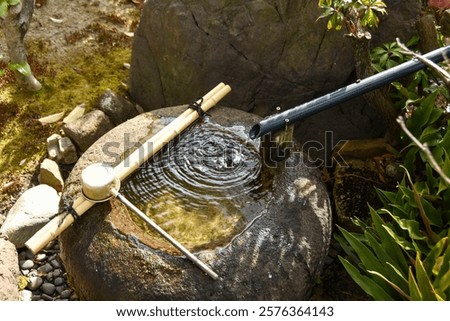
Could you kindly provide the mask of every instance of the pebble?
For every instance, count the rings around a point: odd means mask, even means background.
[[[60,264],[56,259],[54,259],[50,262],[54,269],[55,268],[60,268],[61,265]]]
[[[40,277],[32,277],[29,279],[28,288],[29,290],[34,291],[38,289],[43,283],[43,279]]]
[[[62,290],[60,297],[62,299],[69,299],[71,295],[71,291],[67,289],[63,291]]]
[[[56,286],[54,284],[50,283],[44,283],[43,285],[42,283],[41,289],[44,293],[50,296],[54,294],[56,289]]]
[[[23,290],[21,291],[20,292],[21,300],[24,301],[32,301],[32,297],[33,297],[32,291],[28,290]]]
[[[37,301],[41,300],[41,295],[39,294],[33,294],[31,298],[32,301]]]
[[[62,275],[62,270],[60,269],[55,269],[52,273],[54,278],[59,277]]]
[[[46,279],[46,280],[50,282],[53,281],[54,275],[53,277],[53,272],[49,272],[48,274],[47,272]]]
[[[52,240],[42,252],[35,255],[28,250],[22,250],[18,252],[20,270],[22,275],[27,277],[26,289],[20,292],[21,296],[21,300],[28,301],[63,301],[78,300],[77,296],[70,287],[67,282],[65,271],[59,257],[59,243]]]
[[[29,270],[34,267],[34,262],[31,260],[29,259],[24,261],[20,264],[20,268],[23,270]]]
[[[58,278],[55,278],[53,282],[55,286],[59,286],[63,284],[64,284],[64,278],[60,277],[56,277]]]
[[[35,256],[35,261],[40,262],[44,261],[47,257],[48,256],[44,253],[40,253]]]
[[[39,272],[44,273],[48,273],[52,271],[53,270],[53,266],[49,263],[45,263],[47,264],[41,266],[37,269],[38,271]]]
[[[52,301],[54,300],[53,297],[44,293],[41,295],[41,299],[45,300],[46,301]]]

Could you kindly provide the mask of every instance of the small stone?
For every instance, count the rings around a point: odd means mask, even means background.
[[[23,270],[28,270],[32,268],[33,268],[34,264],[35,263],[31,260],[27,260],[23,261],[20,265],[20,268]]]
[[[66,287],[68,286],[62,285],[56,287],[56,291],[59,295],[60,294],[65,290],[68,288]]]
[[[55,286],[59,286],[65,283],[65,281],[63,277],[58,277],[54,279],[54,284]]]
[[[113,92],[112,90],[108,89],[103,95],[100,100],[99,104],[99,108],[107,115],[114,125],[118,125],[138,115],[138,114],[133,104],[129,101]]]
[[[94,110],[78,119],[64,125],[62,128],[64,132],[79,148],[83,152],[87,150],[90,146],[102,136],[114,127],[110,120],[103,111],[99,110]]]
[[[50,282],[52,282],[54,278],[53,272],[49,272],[46,276],[46,280]]]
[[[20,290],[21,301],[32,301],[32,299],[33,295],[31,291],[27,290],[22,290],[21,292]]]
[[[52,301],[54,300],[53,297],[44,293],[41,295],[41,298],[46,301]]]
[[[63,299],[68,299],[70,298],[71,292],[69,289],[65,289],[67,290],[62,291],[60,295],[60,298]]]
[[[61,136],[57,134],[54,134],[47,138],[47,147],[48,155],[50,159],[55,160],[59,153],[58,141],[61,139]]]
[[[60,197],[55,189],[47,185],[41,185],[32,187],[24,192],[9,211],[6,219],[0,229],[0,233],[6,234],[11,242],[18,248],[24,247],[25,242],[29,240],[38,230],[55,216],[59,211]]]
[[[42,283],[41,289],[43,292],[44,293],[51,296],[52,295],[55,293],[56,288],[54,284],[50,283],[44,283],[43,285]]]
[[[45,159],[40,165],[40,183],[48,185],[54,188],[57,192],[62,192],[64,185],[64,181],[60,170],[58,164],[54,161],[50,159]]]
[[[53,267],[56,268],[60,268],[61,266],[61,265],[58,260],[55,259],[50,262]]]
[[[37,268],[38,272],[44,273],[48,273],[52,271],[53,270],[53,266],[49,263],[44,264],[46,265],[40,266],[38,269]]]
[[[28,288],[29,290],[34,291],[38,289],[43,283],[43,279],[40,277],[32,277],[29,279]]]
[[[57,161],[62,164],[71,164],[75,163],[78,159],[78,157],[75,145],[72,142],[69,137],[63,137],[59,140],[58,145],[59,149],[59,153]]]
[[[19,262],[22,261],[28,260],[27,259],[26,251],[22,251],[18,253],[18,258]]]
[[[59,250],[60,248],[60,246],[57,242],[53,247],[54,250]]]
[[[55,269],[53,272],[53,277],[58,277],[62,275],[62,270],[60,269]]]
[[[46,259],[47,255],[44,253],[40,253],[36,255],[34,259],[36,260],[34,261],[40,262],[44,261]]]
[[[41,299],[41,295],[39,294],[33,294],[31,300],[34,301],[40,301]]]

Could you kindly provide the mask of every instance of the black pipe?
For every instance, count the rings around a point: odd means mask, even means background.
[[[250,139],[255,139],[265,134],[284,128],[288,123],[291,124],[314,114],[351,99],[388,84],[426,67],[426,65],[417,59],[413,59],[389,69],[381,72],[369,77],[308,102],[287,110],[279,114],[268,117],[252,127],[249,133]],[[424,57],[436,63],[443,61],[445,56],[450,55],[450,45],[427,53]]]

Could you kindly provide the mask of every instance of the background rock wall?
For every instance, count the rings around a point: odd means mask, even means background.
[[[353,57],[349,40],[340,32],[326,30],[326,20],[317,20],[321,13],[315,0],[255,0],[251,1],[197,0],[149,0],[145,3],[139,27],[135,34],[131,65],[130,92],[137,103],[148,110],[173,105],[188,103],[221,81],[230,84],[233,90],[223,103],[227,105],[264,116],[272,114],[278,105],[288,108],[309,100],[315,96],[338,88],[351,79],[354,68]],[[395,36],[407,41],[415,31],[414,24],[420,13],[421,3],[417,0],[388,1],[388,15],[384,17],[380,28],[374,36],[376,43],[395,41]]]

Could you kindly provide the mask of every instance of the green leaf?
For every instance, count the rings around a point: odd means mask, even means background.
[[[431,280],[426,272],[422,262],[420,259],[420,255],[418,254],[417,253],[415,267],[416,270],[417,282],[423,298],[423,300],[429,301],[432,300],[439,300],[438,296],[437,296],[432,284]]]
[[[423,265],[428,275],[432,275],[433,273],[433,269],[436,263],[437,258],[442,254],[444,250],[448,245],[448,238],[446,237],[439,240],[436,244],[427,255],[427,256],[423,262]]]
[[[361,274],[358,269],[345,259],[340,256],[339,255],[339,259],[348,273],[357,284],[370,296],[376,300],[385,301],[394,299],[391,296],[385,292],[383,288],[377,284],[374,280],[368,277]]]
[[[408,234],[411,239],[416,240],[425,240],[426,238],[421,232],[419,228],[419,222],[415,220],[400,219],[400,218],[394,215],[389,211],[385,209],[382,209],[391,216],[399,226],[402,229],[408,231]]]
[[[371,274],[375,275],[382,279],[387,283],[404,298],[407,300],[410,300],[410,297],[396,284],[383,275],[375,271],[368,270],[367,272]]]
[[[31,74],[31,69],[28,63],[27,62],[24,62],[20,63],[9,63],[8,66],[11,70],[14,70],[20,73],[25,76],[30,76]]]
[[[12,6],[20,4],[20,0],[7,0],[8,4],[11,6]]]
[[[369,248],[360,241],[351,233],[340,227],[339,229],[344,237],[356,253],[361,261],[365,268],[377,271],[383,274],[386,272],[384,267]]]
[[[450,270],[448,270],[440,279],[437,285],[439,292],[443,293],[444,292],[448,289],[450,288]]]
[[[394,241],[396,240],[387,232],[385,225],[383,221],[377,212],[371,207],[369,207],[371,216],[372,222],[379,237],[381,241],[381,244],[383,248],[388,255],[393,258],[395,262],[399,265],[401,271],[406,274],[408,270],[408,264],[406,260],[400,245]]]
[[[416,301],[421,301],[424,299],[423,298],[417,283],[412,272],[412,268],[410,267],[408,275],[408,279],[409,291],[411,298],[411,300]]]
[[[5,73],[3,69],[0,69],[0,76],[1,78],[4,74]]]
[[[402,237],[398,236],[391,228],[385,225],[383,227],[387,232],[404,251],[416,251],[416,247],[413,244]]]
[[[5,18],[8,13],[8,4],[5,2],[0,2],[0,19],[1,19]]]
[[[394,287],[399,293],[407,291],[408,286],[406,278],[406,274],[404,275],[401,270],[401,263],[397,262],[390,256],[386,252],[381,245],[370,233],[366,231],[365,236],[371,247],[380,261],[386,264],[390,268],[386,268],[386,274],[382,277],[391,280],[389,283],[392,286],[391,282],[397,286]],[[405,264],[407,264],[406,259],[403,258]],[[401,291],[397,290],[396,287],[401,288]]]

